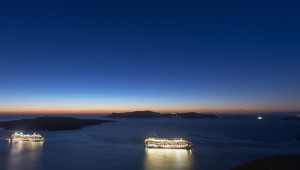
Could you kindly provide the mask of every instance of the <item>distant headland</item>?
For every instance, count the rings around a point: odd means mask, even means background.
[[[300,121],[300,115],[295,115],[297,116],[290,116],[283,119],[285,120],[298,121]]]
[[[164,114],[156,112],[150,111],[136,111],[132,112],[116,113],[114,113],[110,114],[105,117],[114,118],[181,118],[192,119],[211,118],[219,118],[217,115],[209,113],[198,113],[192,112],[182,113],[178,113],[172,114],[168,113]]]
[[[106,120],[86,119],[81,119],[69,117],[53,117],[43,116],[45,117],[41,117],[30,119],[25,119],[9,121],[0,122],[0,127],[4,128],[7,130],[25,130],[46,131],[50,131],[69,130],[80,129],[85,126],[96,125],[106,122],[114,122],[110,120]]]
[[[214,118],[212,119],[219,118],[217,115],[210,113],[201,113],[191,112],[188,112],[184,113],[176,113],[175,115],[180,118],[193,119],[209,118]]]

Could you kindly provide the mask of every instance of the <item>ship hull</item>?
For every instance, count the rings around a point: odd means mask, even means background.
[[[146,148],[153,149],[151,148],[156,149],[191,149],[192,147],[191,146],[185,147],[171,147],[157,146],[158,147],[150,146],[146,146]]]

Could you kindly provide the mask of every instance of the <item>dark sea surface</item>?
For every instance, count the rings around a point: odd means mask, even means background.
[[[45,144],[9,144],[5,139],[9,137],[13,132],[0,129],[0,170],[106,170],[112,169],[117,170],[162,170],[166,169],[179,170],[191,170],[195,169],[204,170],[226,170],[245,162],[265,156],[287,154],[300,154],[300,142],[295,139],[300,133],[300,122],[288,121],[281,120],[278,118],[266,118],[262,120],[258,120],[254,117],[240,118],[227,117],[219,119],[198,119],[194,120],[180,119],[110,119],[117,121],[114,123],[104,123],[100,125],[85,127],[79,130],[59,131],[54,132],[44,131],[40,132],[46,139]],[[181,137],[190,140],[194,145],[192,150],[145,149],[144,142],[144,138],[153,136],[166,137]],[[20,119],[26,117],[37,117],[32,115],[26,115],[8,116],[0,115],[0,121]],[[103,119],[103,115],[76,115],[72,117],[87,118],[98,118]]]

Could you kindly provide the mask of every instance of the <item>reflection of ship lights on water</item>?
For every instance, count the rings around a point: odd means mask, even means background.
[[[190,149],[192,145],[192,143],[184,139],[180,138],[148,138],[146,139],[145,140],[145,144],[147,148],[159,148],[176,149]]]
[[[43,147],[44,142],[20,142],[16,143],[14,142],[10,142],[9,145],[10,152],[9,154],[9,158],[6,165],[6,170],[39,170],[39,161],[40,157]]]
[[[162,149],[146,148],[145,153],[144,170],[151,170],[162,169],[162,170],[166,169],[187,170],[191,170],[195,169],[193,161],[192,150],[176,149]]]

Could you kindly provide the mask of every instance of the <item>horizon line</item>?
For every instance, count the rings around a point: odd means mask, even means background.
[[[201,110],[203,111],[197,110],[199,111],[193,110],[185,110],[187,111],[180,110],[174,111],[176,110],[168,111],[161,111],[146,109],[138,109],[136,110],[125,110],[121,111],[121,110],[116,111],[92,110],[37,110],[17,111],[0,111],[0,114],[102,114],[121,113],[129,112],[142,111],[151,111],[160,113],[165,114],[172,113],[170,114],[189,112],[204,113],[208,113],[227,114],[249,114],[268,113],[287,113],[300,112],[300,108],[299,110],[252,110],[235,110],[221,111],[205,110],[207,111]]]

